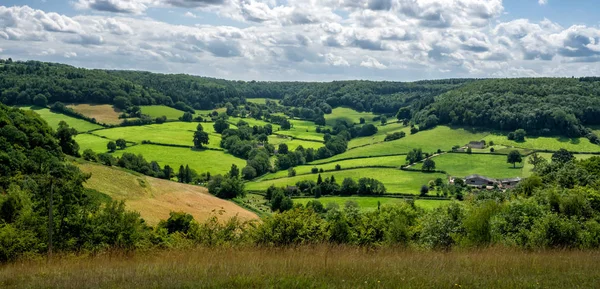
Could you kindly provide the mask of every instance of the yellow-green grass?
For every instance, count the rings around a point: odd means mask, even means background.
[[[350,140],[348,144],[348,148],[353,148],[378,143],[384,141],[386,136],[393,133],[402,131],[406,133],[407,137],[410,133],[410,127],[406,127],[400,123],[391,123],[384,126],[377,125],[378,131],[375,135],[366,137],[361,137]]]
[[[122,169],[89,163],[77,164],[83,172],[91,173],[91,178],[84,183],[85,187],[97,190],[109,196],[115,200],[124,200],[128,209],[139,212],[142,218],[151,225],[157,225],[159,221],[168,219],[170,211],[190,213],[197,220],[202,222],[213,216],[217,216],[220,220],[224,221],[237,215],[243,220],[257,219],[256,214],[248,211],[231,202],[217,198],[209,194],[206,188],[169,181],[132,173]]]
[[[115,140],[121,138],[131,142],[142,143],[142,141],[147,140],[157,143],[193,146],[193,136],[198,124],[194,122],[169,122],[161,124],[155,124],[140,126],[134,126],[120,127],[95,131],[95,134]],[[205,146],[211,148],[219,148],[221,139],[221,135],[214,132],[213,123],[201,123],[205,132],[209,133],[209,144]]]
[[[184,111],[179,110],[174,108],[163,105],[154,105],[150,106],[141,106],[141,107],[142,114],[148,115],[154,118],[165,116],[170,120],[176,120],[184,114]]]
[[[494,144],[496,145],[485,147],[487,148],[481,149],[472,149],[473,152],[482,153],[490,153],[491,148],[494,148],[494,153],[503,154],[507,154],[514,150],[520,151],[519,152],[523,155],[527,155],[534,151],[531,149],[526,149],[522,148],[512,147],[501,145]]]
[[[266,101],[269,100],[274,101],[278,101],[277,99],[261,98],[247,98],[246,101],[250,103],[261,104],[266,104]]]
[[[600,152],[600,146],[595,144],[590,143],[588,139],[583,137],[579,138],[555,137],[526,137],[524,142],[519,142],[510,140],[509,141],[505,135],[495,134],[490,134],[484,138],[487,142],[492,141],[496,144],[521,148],[543,150],[549,150],[556,151],[562,148],[572,151],[585,152]]]
[[[333,175],[338,183],[342,182],[344,178],[352,178],[356,180],[365,177],[377,179],[385,185],[388,193],[395,193],[418,194],[421,186],[426,184],[431,180],[438,178],[444,179],[446,175],[438,173],[427,173],[403,171],[398,169],[386,168],[363,168],[320,173],[323,179]],[[318,174],[311,174],[292,177],[269,180],[249,182],[245,185],[248,190],[266,190],[269,186],[274,185],[277,187],[284,187],[290,185],[295,185],[298,181],[307,180],[317,181]]]
[[[233,117],[229,117],[228,122],[236,126],[239,121],[244,121],[248,123],[250,127],[257,126],[264,126],[268,124],[271,124],[273,131],[279,130],[280,128],[279,124],[274,124],[267,122],[263,120],[258,120],[254,118],[247,118]]]
[[[402,156],[378,157],[346,160],[318,165],[303,165],[295,167],[297,175],[311,173],[312,168],[322,169],[325,171],[335,170],[336,166],[339,164],[342,169],[357,168],[368,166],[384,166],[392,168],[398,168],[405,163],[406,156],[400,155]],[[264,180],[280,178],[288,176],[288,170],[284,170],[268,174],[260,178],[260,180]]]
[[[291,137],[308,140],[312,140],[316,141],[323,142],[324,134],[316,132],[317,125],[311,121],[294,119],[290,119],[291,127],[289,130],[278,130],[274,132],[277,134],[291,136]]]
[[[32,107],[21,107],[21,109],[25,109],[34,111],[42,117],[53,129],[57,129],[60,121],[64,121],[71,127],[75,129],[79,132],[85,132],[97,129],[102,128],[102,126],[80,119],[72,117],[59,113],[53,112],[46,108]]]
[[[324,146],[324,144],[320,142],[308,141],[296,139],[292,139],[288,137],[282,137],[275,135],[270,135],[269,138],[269,143],[275,145],[276,149],[279,144],[283,143],[287,144],[288,148],[290,151],[294,151],[298,146],[301,146],[306,149],[311,148],[317,149],[323,146]]]
[[[222,107],[223,108],[217,108],[209,110],[195,110],[195,114],[198,115],[206,116],[211,115],[213,111],[217,111],[219,113],[226,112],[226,108]]]
[[[354,123],[359,124],[360,122],[360,117],[364,118],[366,122],[372,122],[374,117],[378,116],[369,112],[359,112],[350,108],[342,107],[337,108],[333,109],[331,114],[325,114],[326,123],[331,126],[335,125],[338,120],[344,120],[350,123]]]
[[[212,174],[224,174],[230,170],[232,164],[236,164],[240,169],[246,166],[246,161],[229,154],[222,151],[208,150],[201,150],[199,151],[187,148],[171,147],[155,145],[149,145],[144,144],[129,147],[124,150],[119,150],[114,153],[118,157],[125,152],[143,155],[147,161],[157,161],[161,166],[168,165],[177,170],[181,164],[184,166],[188,165],[199,173],[208,172]]]
[[[117,252],[86,257],[78,256],[55,257],[50,263],[42,258],[31,261],[18,261],[4,265],[0,270],[0,286],[7,288],[237,288],[444,288],[492,288],[496,289],[515,288],[597,288],[600,277],[600,250],[524,250],[501,248],[464,249],[448,251],[430,251],[406,248],[376,246],[372,248],[324,245],[312,245],[275,249],[270,247],[248,246],[239,248],[221,247],[204,247],[161,250],[144,253]]]
[[[397,140],[356,148],[330,158],[317,161],[314,162],[315,164],[329,162],[341,159],[355,158],[369,156],[380,156],[385,155],[407,153],[413,149],[420,148],[425,152],[431,153],[440,149],[446,151],[451,150],[452,146],[457,145],[463,145],[473,140],[479,140],[485,137],[486,133],[474,132],[461,128],[454,129],[446,126],[439,126],[433,129],[419,132],[413,135],[408,135],[404,138]]]
[[[107,145],[110,140],[94,135],[90,134],[78,134],[74,139],[78,144],[80,148],[80,153],[83,153],[86,149],[90,149],[97,153],[102,153],[107,152]]]
[[[310,201],[317,200],[326,206],[330,203],[336,203],[340,208],[344,208],[345,204],[349,201],[357,203],[361,211],[372,211],[377,209],[379,205],[383,206],[388,205],[394,205],[406,202],[406,200],[401,198],[381,197],[362,197],[332,197],[310,198],[297,198],[293,199],[293,203],[298,203],[304,205]],[[424,209],[430,210],[451,203],[451,201],[437,200],[425,200],[419,199],[415,201],[415,205]]]
[[[512,164],[507,163],[507,156],[502,155],[482,154],[450,153],[441,155],[432,158],[436,165],[436,169],[445,171],[452,176],[463,177],[473,174],[477,174],[493,178],[506,178],[519,177],[523,175],[523,166],[526,158],[523,158],[524,162],[516,165],[514,169]],[[414,168],[419,169],[423,166],[421,162],[413,166]]]
[[[533,171],[533,165],[529,163],[529,161],[531,157],[531,155],[524,159],[523,177],[528,177],[532,175]],[[600,157],[600,155],[588,154],[574,154],[575,158],[578,160],[582,160],[587,159],[593,157]],[[544,158],[549,162],[551,162],[552,153],[538,153],[538,155]]]

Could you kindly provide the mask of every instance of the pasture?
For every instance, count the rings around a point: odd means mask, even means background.
[[[484,138],[487,142],[492,141],[496,144],[528,149],[547,150],[556,151],[562,148],[576,152],[600,152],[600,146],[592,143],[585,137],[578,138],[556,137],[526,137],[524,142],[519,142],[510,140],[509,141],[505,135],[497,134],[490,134]]]
[[[263,120],[258,120],[254,118],[249,118],[233,117],[229,117],[228,122],[233,125],[237,126],[237,125],[239,121],[243,121],[247,123],[250,127],[257,126],[264,126],[268,124],[271,124],[273,131],[276,131],[280,129],[280,126],[277,124],[270,123]]]
[[[338,120],[343,120],[349,123],[353,123],[358,124],[360,123],[360,118],[362,117],[365,119],[366,123],[373,122],[373,118],[378,116],[374,114],[369,112],[359,112],[350,108],[342,107],[338,107],[333,109],[331,114],[325,114],[326,123],[330,126],[334,126]]]
[[[180,118],[179,117],[183,116],[184,112],[171,107],[170,107],[163,105],[153,105],[151,106],[141,106],[141,110],[142,114],[148,115],[151,117],[155,118],[165,116],[170,120],[177,120]]]
[[[269,143],[275,145],[276,149],[279,144],[283,143],[287,144],[289,150],[291,151],[295,150],[299,145],[306,149],[311,148],[317,149],[325,145],[322,142],[308,141],[297,139],[293,139],[289,137],[276,135],[270,135],[268,138]]]
[[[292,202],[304,205],[310,201],[316,200],[322,203],[326,208],[329,203],[336,204],[340,209],[344,209],[346,202],[355,202],[361,211],[373,211],[378,209],[378,205],[384,206],[387,205],[396,205],[405,202],[405,199],[400,198],[384,197],[357,196],[347,197],[333,197],[326,196],[319,198],[294,198]],[[437,200],[427,200],[417,199],[415,201],[415,205],[424,209],[430,210],[451,203],[451,201]]]
[[[153,124],[141,126],[132,126],[112,128],[96,131],[93,133],[115,140],[120,138],[140,144],[143,140],[148,140],[156,143],[182,145],[193,147],[193,137],[198,123],[194,122],[169,122],[161,124]],[[213,123],[201,123],[204,129],[209,135],[209,143],[206,147],[213,148],[220,148],[221,135],[214,132]]]
[[[276,101],[276,102],[278,101],[277,99],[261,98],[246,98],[246,101],[250,103],[261,104],[265,105],[267,100]]]
[[[59,113],[53,112],[46,108],[32,107],[21,107],[21,109],[31,110],[39,115],[47,122],[49,126],[56,130],[60,121],[65,121],[70,127],[74,128],[79,132],[86,132],[88,131],[102,128],[102,126],[80,119],[72,117]]]
[[[376,125],[378,131],[375,135],[371,136],[354,138],[355,139],[350,140],[348,144],[348,148],[351,149],[357,147],[379,143],[384,141],[386,136],[393,133],[402,131],[406,133],[407,136],[410,135],[410,126],[406,127],[400,123],[393,122],[395,123],[390,123],[384,126],[379,125],[381,124]]]
[[[353,169],[320,173],[323,179],[333,176],[340,185],[344,178],[352,178],[356,181],[361,178],[366,177],[377,179],[385,185],[388,193],[418,194],[422,185],[426,185],[429,181],[438,178],[445,179],[446,175],[438,173],[428,173],[403,171],[398,169],[386,168],[363,168],[359,169]],[[306,175],[298,175],[294,177],[289,177],[270,180],[248,182],[246,185],[247,190],[261,191],[266,189],[273,184],[277,187],[284,187],[290,185],[295,185],[298,181],[307,180],[317,181],[318,174],[310,174]]]
[[[514,169],[512,164],[507,163],[507,156],[503,155],[481,154],[451,153],[447,153],[431,158],[436,164],[436,169],[445,171],[452,176],[463,177],[473,174],[477,174],[493,178],[504,178],[521,177],[523,174],[523,166],[527,158],[523,156],[523,163],[517,163],[517,167]],[[423,163],[417,163],[412,168],[421,169]]]
[[[120,111],[111,105],[105,104],[72,104],[67,106],[79,113],[88,117],[96,119],[97,122],[106,124],[115,125],[122,123],[123,119],[119,119]]]
[[[378,157],[359,159],[352,159],[318,165],[303,165],[294,167],[298,175],[311,173],[312,168],[322,169],[325,171],[333,171],[338,163],[342,169],[357,168],[371,166],[380,166],[392,168],[398,168],[405,163],[406,156],[402,155],[400,156],[382,157]],[[259,180],[266,180],[280,178],[288,176],[288,170],[284,170],[268,174],[260,178]]]
[[[142,154],[147,161],[157,161],[161,166],[168,165],[177,170],[181,165],[186,166],[186,165],[200,173],[209,172],[214,175],[227,173],[230,169],[232,164],[236,164],[240,170],[246,166],[246,161],[229,154],[222,151],[208,150],[201,150],[199,151],[187,148],[173,147],[143,144],[129,147],[124,150],[117,150],[113,155],[119,156],[126,152],[136,154]]]
[[[244,209],[229,201],[220,199],[209,194],[206,188],[154,178],[131,172],[118,168],[89,163],[77,164],[84,173],[91,173],[92,177],[84,183],[85,187],[97,190],[116,200],[125,200],[128,209],[139,212],[142,218],[151,225],[157,225],[159,221],[168,219],[170,211],[190,213],[196,221],[203,222],[213,215],[224,221],[237,215],[241,220],[249,220],[258,218],[255,214]]]
[[[411,150],[416,148],[420,148],[425,152],[432,153],[440,149],[444,151],[449,151],[455,145],[463,145],[473,140],[478,140],[485,137],[486,133],[470,131],[463,128],[453,129],[446,126],[439,126],[433,129],[419,132],[413,135],[408,135],[404,138],[397,140],[370,145],[353,149],[327,159],[319,160],[312,163],[316,164],[329,162],[342,159],[371,156],[381,156],[385,155],[407,153]]]
[[[80,153],[83,153],[86,149],[90,149],[97,153],[103,153],[107,152],[107,145],[110,140],[95,135],[89,134],[79,134],[74,137],[75,141],[79,144],[80,148]]]

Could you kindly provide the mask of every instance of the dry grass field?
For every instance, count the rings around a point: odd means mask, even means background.
[[[448,252],[422,251],[398,248],[371,249],[356,247],[340,247],[323,245],[318,247],[276,248],[200,248],[180,250],[155,251],[150,253],[127,255],[112,254],[93,257],[68,257],[58,258],[48,263],[44,261],[26,261],[13,263],[0,267],[0,287],[5,288],[489,288],[600,288],[600,251],[552,251],[530,252],[497,248]]]
[[[144,219],[151,225],[156,225],[159,221],[168,219],[170,211],[190,213],[196,220],[201,222],[216,214],[221,220],[227,220],[237,215],[242,220],[258,219],[257,215],[240,207],[232,202],[217,198],[209,194],[206,188],[202,187],[178,183],[127,172],[123,170],[90,163],[79,164],[79,168],[84,172],[93,174],[84,186],[95,189],[108,195],[115,200],[126,200],[126,205],[128,209],[139,212]]]
[[[71,105],[68,105],[68,107],[86,116],[91,118],[95,118],[98,123],[113,124],[119,124],[124,120],[119,119],[120,111],[111,105],[105,104],[75,104]]]

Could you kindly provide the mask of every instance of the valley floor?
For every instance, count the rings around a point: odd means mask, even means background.
[[[170,250],[129,256],[65,257],[47,263],[43,261],[14,263],[0,267],[0,287],[5,288],[600,288],[600,251],[552,251],[530,252],[497,248],[449,252],[425,252],[395,248],[370,249],[355,247],[340,247],[318,246],[287,249],[273,249],[259,248]]]

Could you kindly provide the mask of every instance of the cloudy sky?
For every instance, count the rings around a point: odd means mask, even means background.
[[[1,0],[0,5],[0,58],[27,59],[66,63],[81,67],[96,68],[145,70],[167,73],[184,73],[231,79],[254,80],[284,80],[323,81],[349,79],[397,80],[402,81],[438,78],[483,77],[567,76],[600,75],[600,31],[597,0],[241,0]]]

